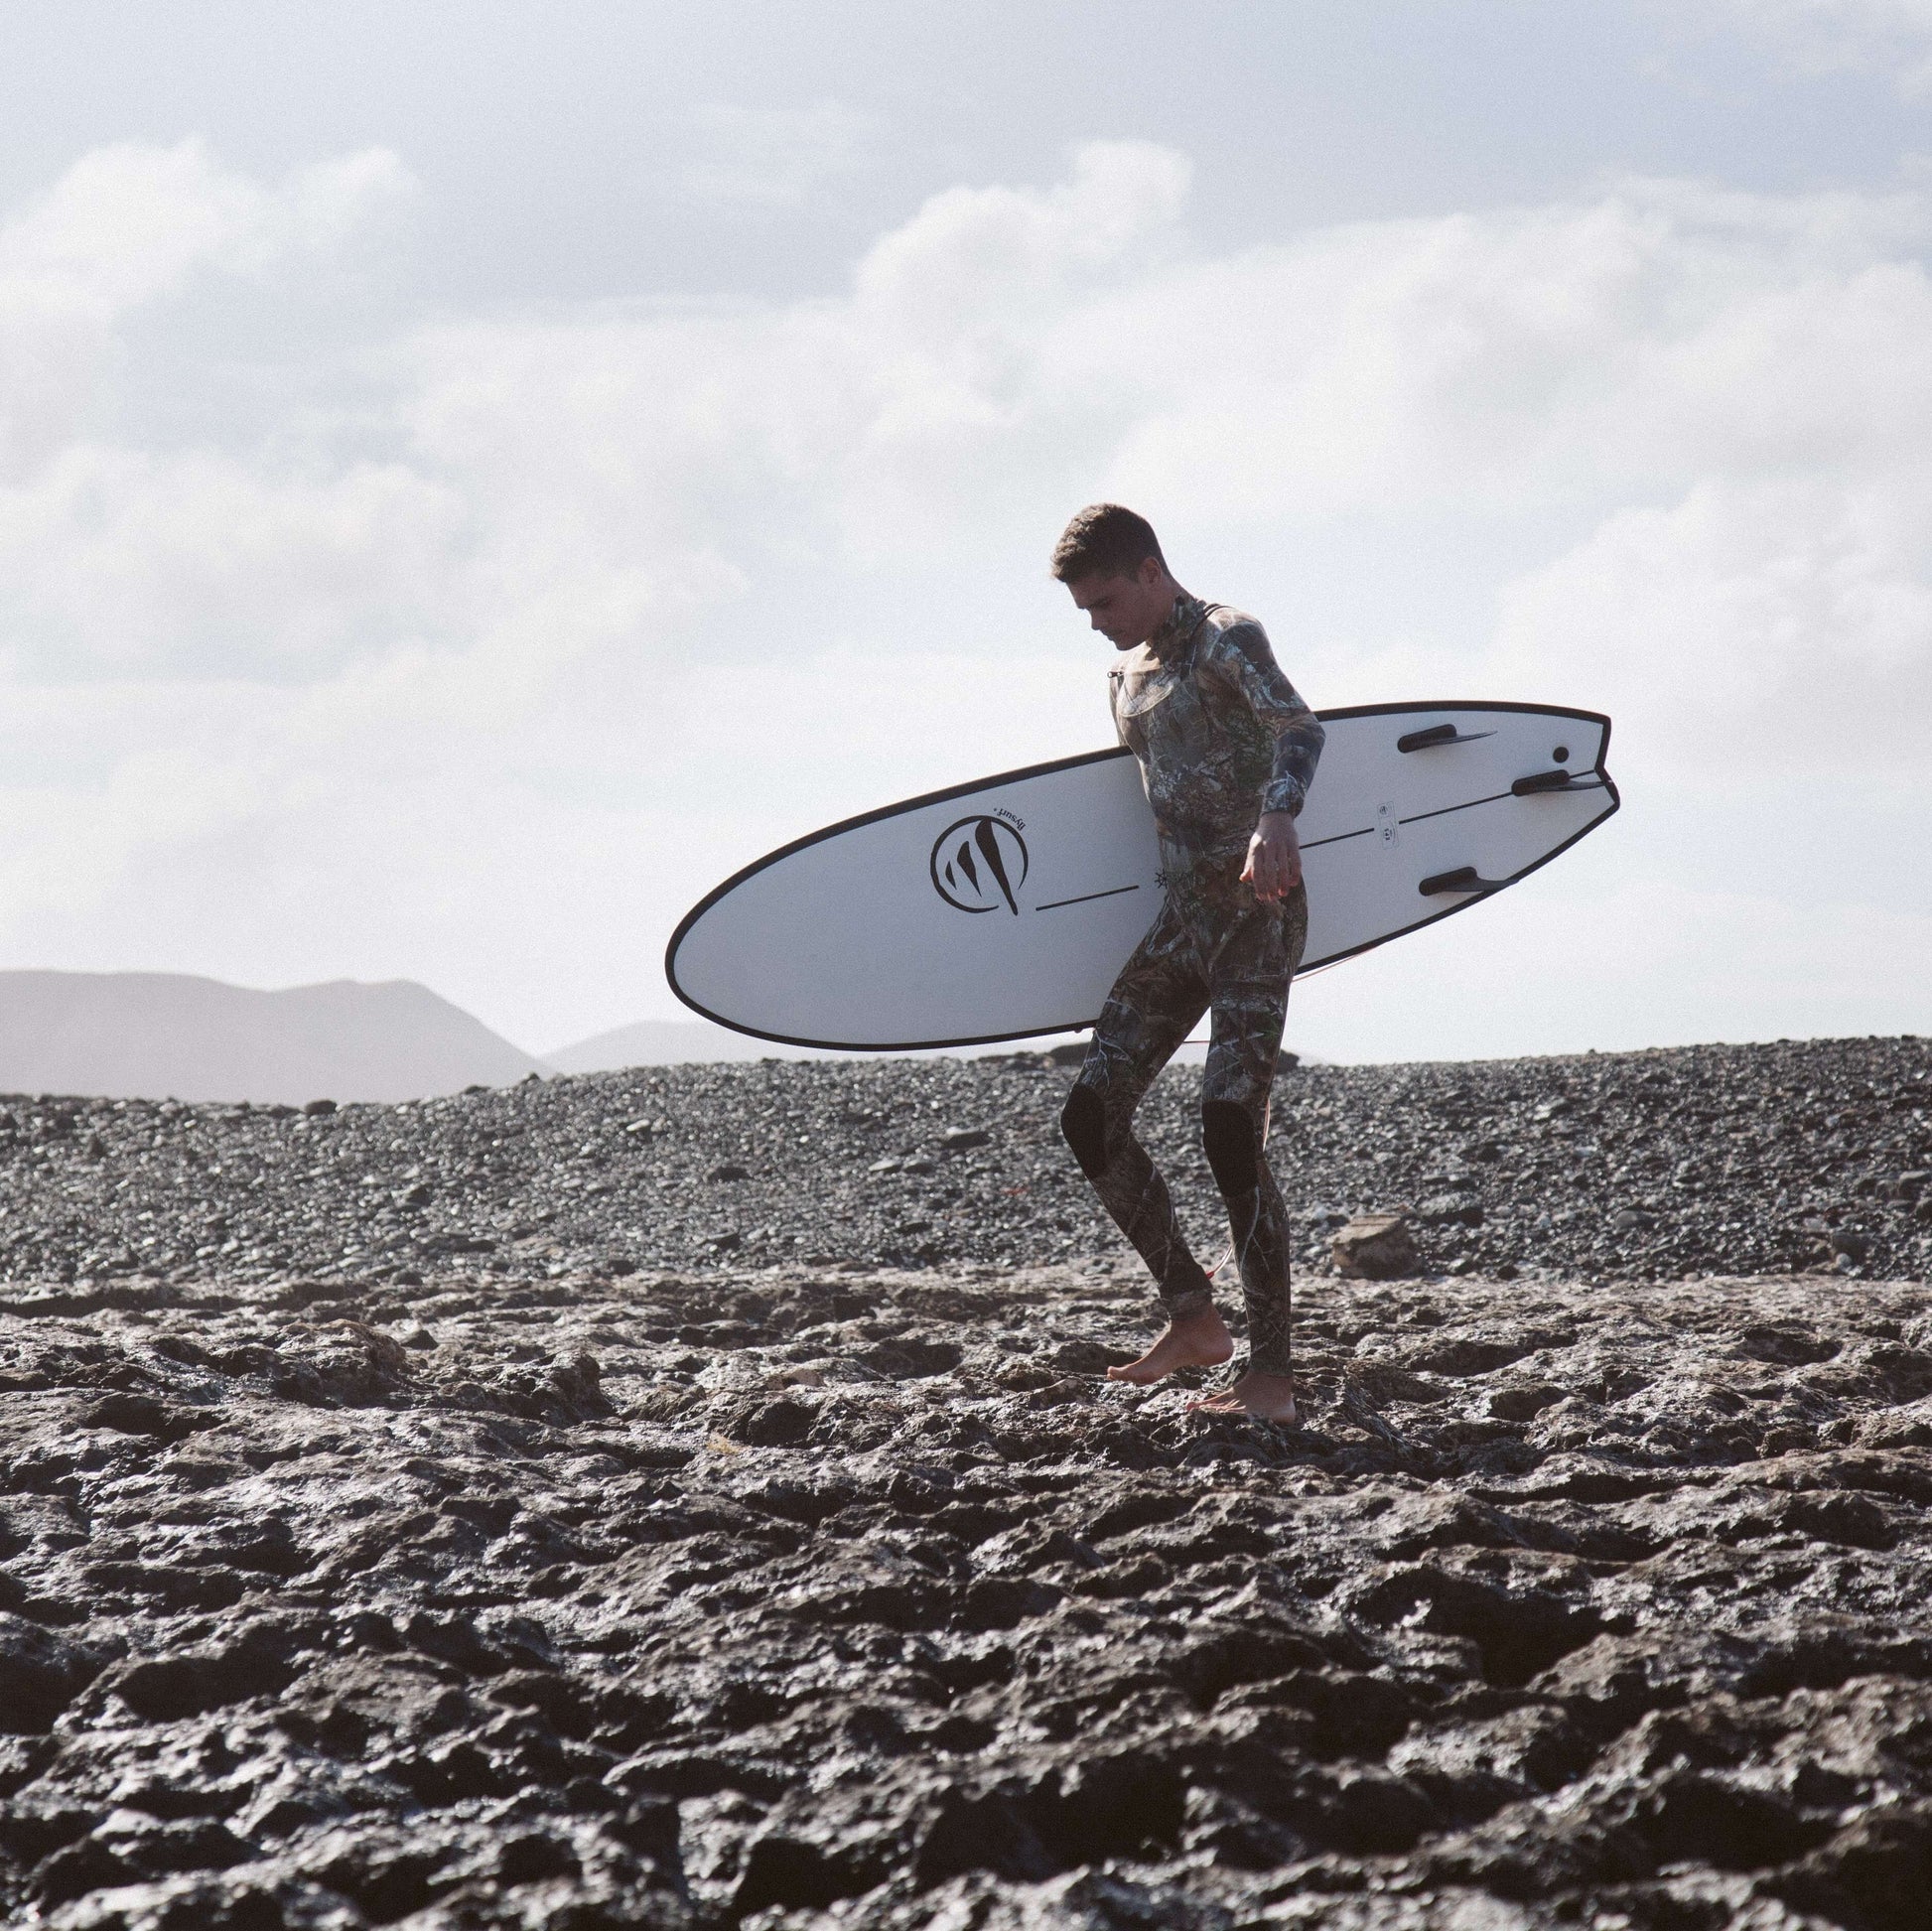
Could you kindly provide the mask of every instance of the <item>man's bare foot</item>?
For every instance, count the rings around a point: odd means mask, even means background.
[[[1249,1370],[1229,1387],[1188,1403],[1188,1410],[1215,1414],[1247,1414],[1256,1419],[1296,1426],[1298,1418],[1293,1380],[1288,1376]]]
[[[1177,1369],[1189,1366],[1215,1366],[1232,1358],[1234,1341],[1218,1313],[1211,1307],[1173,1320],[1144,1355],[1130,1364],[1108,1368],[1107,1379],[1142,1386],[1153,1384]]]

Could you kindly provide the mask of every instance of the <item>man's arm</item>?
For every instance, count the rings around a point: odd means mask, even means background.
[[[1273,767],[1263,795],[1263,808],[1242,875],[1263,901],[1279,900],[1302,882],[1302,864],[1296,824],[1325,742],[1323,727],[1279,666],[1261,626],[1251,621],[1234,624],[1223,634],[1216,668],[1231,682],[1275,741]]]

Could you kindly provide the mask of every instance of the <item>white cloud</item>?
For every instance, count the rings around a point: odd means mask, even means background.
[[[1816,72],[1842,69],[1889,70],[1901,91],[1918,95],[1932,89],[1932,0],[1723,0],[1728,11],[1774,42],[1798,69]]]
[[[1587,684],[1647,736],[1638,756],[1648,770],[1693,768],[1725,779],[1790,758],[1815,777],[1892,766],[1924,774],[1929,762],[1923,723],[1932,710],[1932,463],[1857,483],[1841,477],[1706,481],[1670,508],[1631,508],[1612,515],[1585,543],[1507,590],[1495,663],[1508,667],[1518,687],[1552,691],[1568,682]]]
[[[269,430],[179,444],[136,432],[119,399],[153,380],[130,318],[195,287],[218,329],[222,286],[327,260],[395,197],[399,165],[371,155],[264,188],[189,147],[91,156],[0,229],[0,327],[38,345],[7,398],[16,459],[0,477],[0,821],[7,853],[0,946],[19,963],[174,964],[266,983],[341,973],[422,976],[533,1042],[663,1009],[655,953],[676,914],[717,874],[816,822],[906,791],[1102,741],[1099,659],[1042,565],[1064,513],[1103,492],[1143,503],[1190,581],[1260,609],[1315,701],[1483,692],[1610,706],[1631,791],[1769,783],[1766,810],[1830,812],[1834,785],[1882,769],[1923,837],[1927,759],[1915,736],[1932,672],[1932,290],[1916,260],[1932,211],[1921,194],[1755,197],[1689,183],[1637,182],[1546,207],[1331,228],[1215,254],[1185,232],[1186,159],[1141,142],[1083,148],[1057,186],[952,189],[874,243],[837,298],[762,305],[610,306],[439,320],[347,352],[286,344]],[[1642,842],[1656,916],[1752,946],[1835,892],[1876,935],[1894,913],[1847,878],[1795,882],[1770,911],[1690,876],[1667,837]],[[1655,1034],[1720,1034],[1761,1014],[1900,1012],[1905,986],[1827,1001],[1810,981],[1751,1000],[1672,965]],[[1530,1040],[1531,1025],[1483,946],[1466,954],[1458,1050]],[[1587,1043],[1576,1002],[1553,1008],[1535,1043]],[[1362,1052],[1402,1031],[1344,999]],[[1639,850],[1620,824],[1587,849]]]
[[[0,493],[0,627],[18,664],[72,677],[88,671],[195,677],[244,674],[272,682],[298,680],[363,649],[393,647],[400,638],[441,634],[464,619],[463,586],[453,565],[466,514],[461,496],[402,465],[358,463],[327,477],[291,475],[223,453],[199,449],[162,455],[82,445],[50,462],[32,489]]]
[[[274,189],[220,168],[201,141],[189,140],[169,149],[120,144],[95,150],[74,164],[51,188],[0,222],[0,484],[30,474],[75,436],[117,358],[115,326],[141,307],[181,294],[201,274],[261,276],[287,260],[330,248],[409,191],[410,180],[393,153],[377,148],[303,169]]]

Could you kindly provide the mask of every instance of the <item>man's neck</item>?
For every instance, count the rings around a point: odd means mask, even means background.
[[[1193,601],[1182,587],[1175,584],[1172,603],[1148,641],[1148,648],[1159,654],[1178,641],[1178,620],[1183,607]]]

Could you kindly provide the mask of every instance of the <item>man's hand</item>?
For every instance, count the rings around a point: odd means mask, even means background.
[[[1295,818],[1287,812],[1263,812],[1251,841],[1242,879],[1252,885],[1258,899],[1264,902],[1279,901],[1302,882],[1303,867]]]

